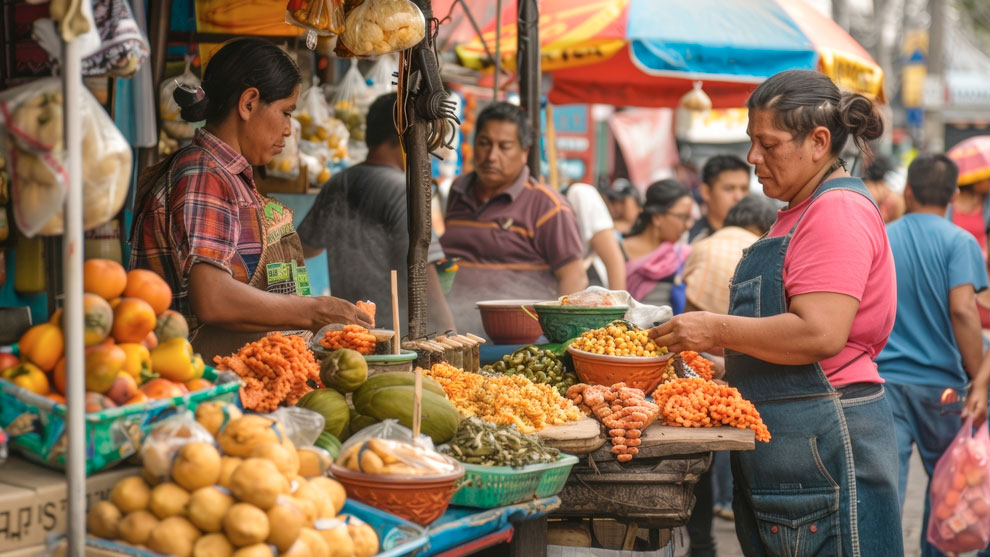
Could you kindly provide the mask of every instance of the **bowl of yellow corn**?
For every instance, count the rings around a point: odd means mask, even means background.
[[[616,383],[623,382],[648,394],[661,382],[665,368],[671,355],[665,346],[659,346],[649,338],[646,329],[640,329],[623,322],[613,322],[607,326],[583,332],[567,349],[572,358],[577,375],[582,382],[590,384],[612,385]]]

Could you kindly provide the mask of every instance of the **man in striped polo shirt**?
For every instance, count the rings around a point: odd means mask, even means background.
[[[458,177],[451,186],[445,219],[446,230],[441,240],[445,255],[461,259],[448,301],[459,332],[483,333],[479,313],[475,306],[477,301],[500,299],[551,299],[581,290],[588,285],[581,259],[583,248],[574,214],[563,196],[538,182],[529,173],[527,158],[531,143],[531,127],[526,113],[515,105],[498,101],[486,107],[477,118],[474,142],[473,171]]]

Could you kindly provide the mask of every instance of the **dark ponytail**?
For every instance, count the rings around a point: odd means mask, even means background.
[[[643,209],[625,237],[637,236],[647,229],[651,222],[653,216],[666,213],[682,198],[690,196],[690,192],[675,179],[666,179],[654,183],[647,188]]]
[[[799,142],[816,127],[823,126],[830,130],[831,138],[831,154],[838,156],[851,136],[860,150],[870,158],[872,154],[867,142],[882,136],[884,129],[884,123],[878,108],[871,100],[860,94],[843,92],[825,75],[809,70],[789,70],[774,75],[765,81],[752,93],[747,102],[748,109],[772,110],[774,114],[774,123],[780,129],[789,131]]]
[[[173,92],[173,98],[181,108],[180,115],[184,121],[195,122],[204,120],[212,124],[218,124],[234,109],[244,91],[252,87],[257,88],[262,102],[269,103],[289,97],[301,82],[301,74],[297,65],[284,50],[267,40],[252,37],[235,39],[224,44],[210,60],[205,70],[201,89],[195,91],[180,86]]]

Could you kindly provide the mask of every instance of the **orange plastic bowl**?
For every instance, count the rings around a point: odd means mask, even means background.
[[[588,384],[596,384],[609,386],[623,381],[628,386],[643,390],[645,394],[649,396],[662,380],[662,375],[668,361],[674,355],[669,353],[658,357],[643,357],[598,355],[569,346],[568,351],[572,357],[576,373],[581,381]]]
[[[488,337],[497,345],[534,344],[542,333],[542,328],[538,321],[523,310],[524,305],[532,315],[536,315],[534,305],[542,300],[494,300],[477,302],[477,306],[481,314],[482,324]]]
[[[455,491],[458,483],[465,473],[463,467],[459,466],[457,471],[442,475],[417,476],[379,475],[356,472],[332,463],[330,469],[331,473],[344,487],[348,497],[424,526],[428,525],[444,514]]]

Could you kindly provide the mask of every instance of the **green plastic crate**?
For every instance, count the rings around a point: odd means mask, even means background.
[[[487,466],[464,464],[465,474],[449,504],[488,509],[510,505],[534,499],[554,495],[562,489],[574,464],[578,461],[576,456],[561,454],[557,461],[552,463],[530,465],[517,468],[506,466]]]
[[[195,410],[200,403],[213,400],[239,403],[239,380],[217,384],[211,388],[193,392],[180,397],[153,400],[140,404],[133,404],[85,414],[87,476],[112,466],[136,454],[144,438],[158,422],[174,415],[181,409]],[[67,442],[65,422],[66,406],[0,379],[0,425],[10,437],[10,443],[26,458],[48,467],[64,470]],[[206,366],[203,377],[215,382],[218,376],[214,369]]]

